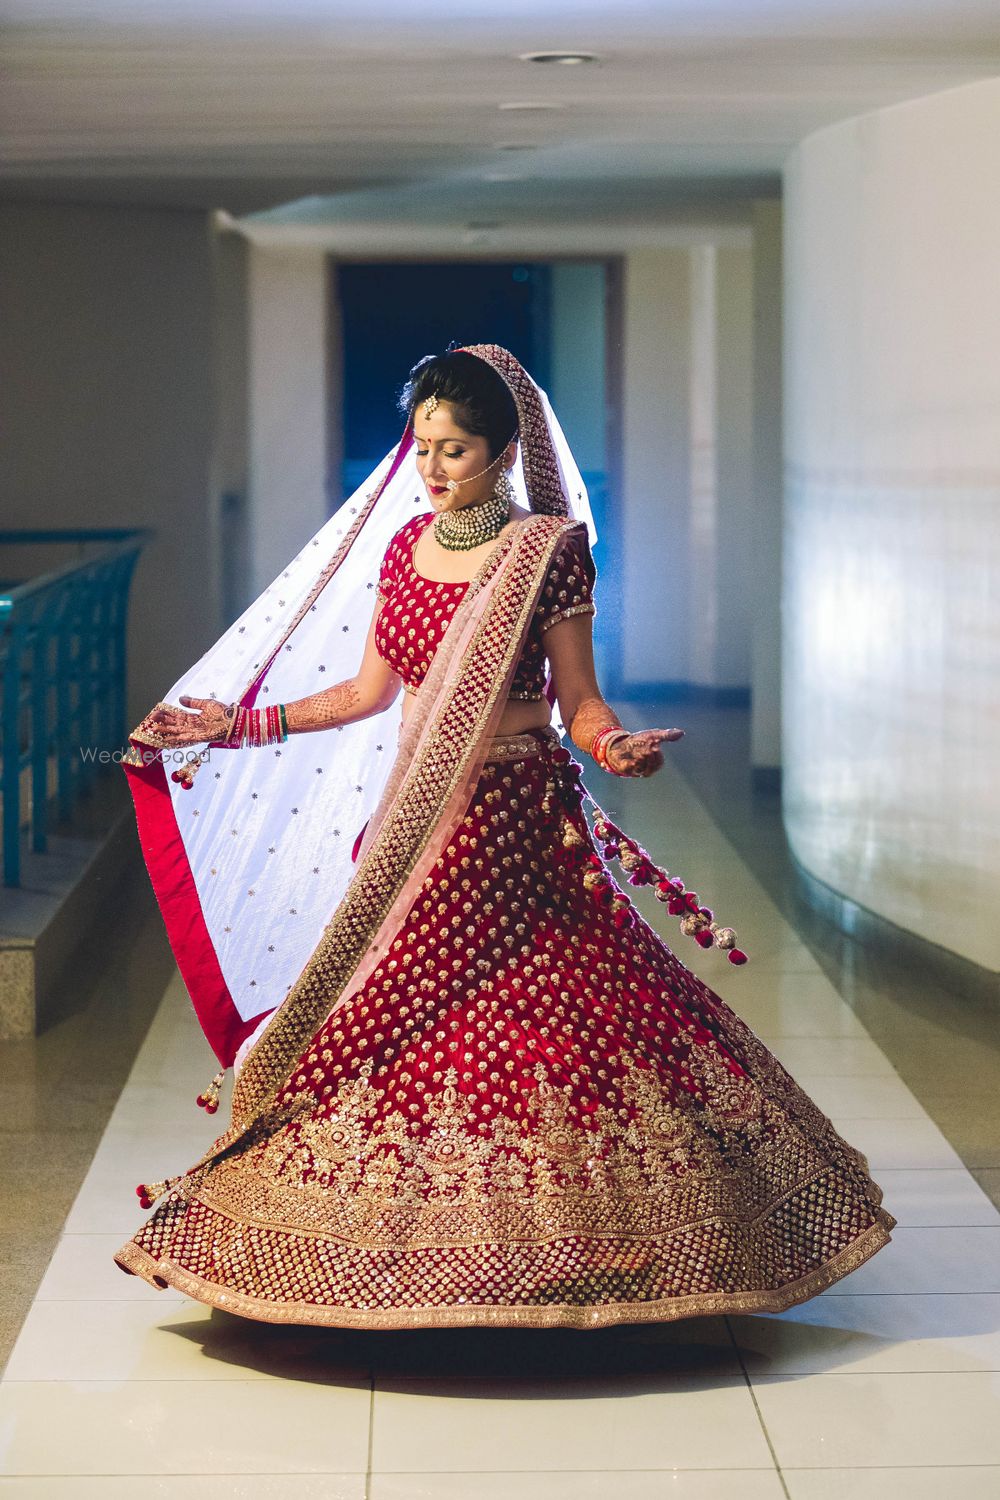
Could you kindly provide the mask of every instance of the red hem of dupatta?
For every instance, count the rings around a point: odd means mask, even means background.
[[[194,878],[174,811],[164,766],[158,757],[138,766],[123,762],[134,804],[140,844],[174,956],[209,1044],[223,1068],[231,1066],[243,1041],[256,1030],[267,1011],[262,1011],[245,1020],[237,1010],[222,970],[204,917]],[[251,707],[289,631],[283,636],[240,701]],[[379,492],[394,476],[413,441],[408,428],[401,440]],[[129,740],[141,757],[147,751],[143,743]]]
[[[240,1016],[226,982],[203,913],[200,900],[175,813],[163,762],[157,757],[140,767],[125,763],[124,768],[133,800],[140,844],[174,957],[209,1045],[224,1068],[230,1066],[242,1041],[260,1024],[263,1012],[247,1019]],[[142,755],[145,747],[136,743],[136,750]]]

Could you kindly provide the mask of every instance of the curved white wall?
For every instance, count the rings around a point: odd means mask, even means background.
[[[806,139],[791,158],[786,171],[785,493],[782,720],[785,823],[795,855],[810,872],[860,904],[992,970],[1000,970],[1000,151],[1000,80],[989,80],[852,120]]]

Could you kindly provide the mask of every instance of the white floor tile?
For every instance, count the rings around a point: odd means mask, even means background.
[[[855,1271],[820,1295],[831,1299],[841,1295],[870,1294],[1000,1292],[1000,1227],[926,1228],[897,1228],[892,1231],[892,1240]]]
[[[800,1074],[824,1073],[829,1076],[844,1075],[868,1075],[893,1078],[898,1076],[880,1048],[870,1038],[820,1038],[774,1037],[762,1035],[761,1040],[798,1082]]]
[[[141,1210],[125,1234],[67,1234],[60,1239],[40,1284],[36,1300],[53,1300],[62,1302],[118,1300],[122,1299],[161,1302],[180,1302],[190,1300],[171,1288],[157,1290],[140,1278],[123,1272],[113,1260],[113,1255],[142,1222]]]
[[[65,1232],[72,1234],[117,1233],[121,1239],[128,1239],[151,1213],[140,1208],[135,1189],[139,1183],[159,1180],[186,1171],[209,1149],[220,1133],[218,1129],[203,1124],[199,1132],[196,1121],[194,1127],[176,1132],[173,1138],[165,1131],[154,1143],[119,1130],[105,1134],[66,1221]]]
[[[222,1092],[220,1109],[214,1117],[209,1117],[196,1105],[196,1097],[208,1083],[212,1073],[206,1072],[199,1087],[194,1094],[172,1082],[142,1082],[134,1078],[130,1080],[117,1103],[108,1124],[108,1132],[125,1131],[144,1140],[174,1143],[177,1134],[193,1131],[201,1137],[209,1135],[223,1118],[228,1119],[228,1095],[226,1087]]]
[[[930,1118],[926,1111],[900,1077],[895,1074],[831,1075],[804,1069],[794,1073],[797,1082],[831,1119],[893,1119],[926,1120]]]
[[[147,1039],[133,1067],[132,1076],[138,1082],[176,1089],[178,1097],[190,1097],[192,1103],[218,1069],[214,1058],[205,1045],[203,1038],[193,1036],[187,1027],[179,1027],[156,1045],[151,1045],[151,1038]]]
[[[724,919],[736,929],[741,947],[749,954],[764,956],[773,952],[805,946],[790,923],[786,922],[770,898],[757,887],[735,880],[724,869],[717,874],[706,868],[699,893],[703,901],[712,908],[717,919]]]
[[[565,1381],[534,1385],[527,1383],[396,1382],[390,1390],[376,1385],[372,1469],[377,1472],[499,1471],[510,1464],[512,1453],[524,1471],[674,1468],[771,1468],[772,1462],[746,1384],[738,1377],[660,1374],[639,1379],[623,1378],[613,1382]]]
[[[1000,1373],[1000,1294],[845,1296],[819,1297],[774,1316],[735,1316],[728,1319],[751,1379],[760,1374],[801,1375],[814,1373],[979,1371]]]
[[[190,1097],[192,1104],[203,1086],[218,1070],[218,1066],[203,1036],[197,1017],[177,972],[167,990],[133,1066],[130,1080],[175,1091],[178,1098]]]
[[[729,975],[733,970],[739,975],[749,975],[752,970],[755,975],[774,974],[814,974],[819,971],[816,959],[809,947],[794,939],[786,939],[780,942],[755,945],[752,955],[747,949],[749,962],[744,966],[734,966],[722,960],[719,954],[697,949],[697,956],[713,960],[713,972],[717,975]],[[687,943],[692,940],[681,938],[681,942]],[[742,935],[736,927],[738,936],[742,942]],[[728,924],[736,926],[735,919]],[[706,981],[711,982],[706,973]]]
[[[842,1133],[867,1156],[873,1173],[878,1169],[956,1169],[966,1171],[960,1158],[933,1120],[845,1119]],[[835,1117],[833,1123],[840,1129]]]
[[[686,965],[694,970],[711,985],[713,975],[719,978],[724,975],[728,978],[734,970],[738,974],[762,971],[815,973],[819,970],[815,958],[809,949],[786,930],[770,929],[762,925],[761,930],[752,940],[741,927],[739,919],[728,900],[724,906],[720,897],[719,906],[722,910],[722,916],[716,911],[716,920],[724,920],[737,931],[739,944],[748,955],[748,965],[734,967],[716,950],[701,950],[693,939],[682,935],[676,927],[665,928],[669,946],[682,957]],[[730,997],[731,991],[726,998],[736,1008],[735,1000]],[[688,957],[691,947],[696,951]]]
[[[432,1474],[410,1473],[372,1476],[369,1500],[783,1500],[784,1493],[776,1470],[681,1470],[630,1472],[619,1471],[527,1473],[521,1472]]]
[[[886,1204],[903,1227],[1000,1226],[1000,1212],[966,1169],[897,1169],[880,1167],[876,1179],[884,1191]],[[857,1126],[864,1122],[850,1120],[836,1124],[839,1131],[854,1142],[861,1145]]]
[[[336,1331],[281,1325],[265,1325],[214,1310],[196,1301],[164,1303],[148,1285],[146,1299],[105,1302],[34,1302],[10,1357],[5,1378],[17,1381],[139,1381],[154,1380],[209,1381],[280,1377],[325,1382],[335,1378],[363,1383],[369,1378],[364,1359],[344,1360]]]
[[[733,965],[715,950],[704,950],[705,956],[715,960],[718,981],[714,988],[736,1009],[757,1004],[778,1003],[791,1007],[805,998],[816,1000],[841,999],[813,961],[810,968],[798,970],[751,962],[745,965]]]
[[[752,1376],[753,1386],[780,1468],[952,1465],[1000,1465],[1000,1374],[964,1372],[960,1373],[883,1374],[879,1373],[833,1374],[793,1378],[780,1375]]]
[[[370,1395],[368,1387],[290,1381],[241,1379],[214,1383],[209,1398],[202,1381],[6,1382],[0,1385],[0,1467],[8,1474],[68,1475],[203,1474],[364,1473],[366,1466]]]
[[[748,954],[749,962],[741,966],[732,965],[719,950],[703,950],[689,937],[680,932],[677,917],[670,916],[656,899],[641,891],[629,894],[648,922],[686,966],[698,975],[737,1009],[741,990],[752,994],[767,976],[803,974],[814,976],[821,972],[810,949],[794,936],[791,929],[778,924],[761,923],[752,940],[738,918],[738,898],[730,894],[712,899],[716,889],[723,890],[725,882],[714,881],[700,892],[703,901],[715,909],[716,917],[736,929],[740,946]]]
[[[123,1476],[106,1475],[75,1477],[63,1475],[0,1477],[0,1500],[138,1500],[242,1500],[290,1500],[289,1475],[182,1475],[154,1473]],[[365,1474],[295,1474],[293,1484],[294,1500],[366,1500]]]
[[[1000,1467],[965,1465],[948,1468],[885,1467],[799,1470],[786,1468],[783,1472],[790,1500],[995,1500],[1000,1493]]]
[[[702,950],[691,938],[681,934],[677,925],[678,918],[664,915],[662,906],[652,897],[646,902],[639,903],[650,924],[685,965],[717,993],[721,993],[733,1009],[739,1011],[742,992],[751,993],[754,986],[766,983],[767,977],[804,975],[813,976],[819,972],[816,961],[809,949],[796,940],[773,937],[749,954],[748,965],[731,965],[719,950]],[[736,928],[741,946],[744,937]],[[754,980],[748,979],[752,971]]]
[[[738,991],[739,975],[736,981],[718,988],[718,992],[738,1015],[759,1035],[794,1037],[850,1037],[867,1038],[867,1033],[855,1014],[836,993],[822,974],[785,974],[754,976],[754,991],[744,994]]]
[[[185,1380],[219,1377],[220,1372],[200,1358],[196,1337],[210,1322],[210,1309],[189,1301],[160,1305],[151,1298],[135,1301],[34,1302],[13,1349],[5,1373],[6,1381],[123,1381],[144,1379]]]

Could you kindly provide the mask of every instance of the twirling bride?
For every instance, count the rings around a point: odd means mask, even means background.
[[[635,909],[622,885],[651,883],[685,935],[742,963],[734,932],[599,811],[590,827],[579,765],[563,746],[551,710],[601,774],[651,776],[680,729],[626,730],[603,698],[593,665],[594,531],[585,488],[546,397],[505,349],[481,344],[420,361],[404,389],[405,435],[369,480],[132,733],[127,766],[143,849],[179,967],[222,1070],[235,1063],[231,1125],[186,1172],[138,1190],[153,1214],[114,1257],[125,1271],[252,1319],[386,1329],[460,1324],[588,1327],[731,1311],[780,1310],[826,1289],[886,1245],[895,1222],[861,1152],[850,1145],[737,1014],[679,959]],[[223,1073],[199,1100],[215,1111]]]

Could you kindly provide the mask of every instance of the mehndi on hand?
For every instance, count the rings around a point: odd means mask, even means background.
[[[684,731],[678,728],[642,730],[615,741],[609,746],[607,753],[608,768],[616,774],[628,776],[647,777],[653,774],[663,766],[664,762],[659,746],[663,742],[673,742],[683,737]]]
[[[168,704],[149,716],[150,727],[170,746],[181,746],[220,741],[226,738],[231,720],[231,709],[216,700],[181,695],[179,704],[198,710],[194,714]]]

